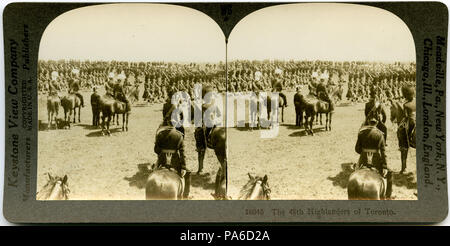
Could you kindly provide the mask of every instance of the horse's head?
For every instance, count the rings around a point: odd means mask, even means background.
[[[248,172],[249,180],[243,187],[240,192],[239,197],[240,200],[270,200],[270,193],[271,191],[269,187],[267,174],[263,177],[259,177],[259,176],[254,177],[249,173]]]
[[[48,175],[48,179],[47,183],[42,189],[42,190],[37,193],[37,199],[40,200],[67,200],[69,199],[68,194],[69,196],[70,191],[68,187],[68,176],[66,175],[63,177],[57,177],[59,176],[53,177],[49,172]]]

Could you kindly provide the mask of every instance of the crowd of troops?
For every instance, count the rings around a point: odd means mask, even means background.
[[[59,91],[67,91],[71,88],[69,81],[76,79],[79,84],[80,90],[89,90],[94,87],[103,86],[111,80],[117,81],[118,75],[122,76],[122,83],[128,85],[143,84],[143,99],[149,102],[164,102],[169,90],[186,91],[191,93],[196,83],[212,86],[219,92],[223,92],[227,90],[231,92],[268,91],[274,90],[274,83],[277,82],[283,90],[294,91],[298,85],[316,84],[320,82],[325,83],[327,87],[339,88],[344,86],[348,87],[346,95],[339,95],[341,99],[347,98],[352,101],[364,102],[370,99],[371,89],[375,87],[378,95],[382,101],[401,97],[401,88],[405,85],[415,84],[415,63],[340,62],[314,61],[253,61],[239,60],[228,63],[228,73],[229,79],[227,87],[225,80],[225,63],[190,63],[144,62],[64,61],[39,61],[38,78],[38,90],[43,93],[47,93],[52,87]]]

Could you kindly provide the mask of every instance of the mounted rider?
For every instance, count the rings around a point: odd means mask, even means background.
[[[131,110],[131,103],[130,103],[126,93],[124,83],[120,77],[115,85],[114,84],[113,91],[113,97],[118,100],[126,104],[126,110],[129,111]]]
[[[371,168],[375,168],[379,173],[382,177],[386,177],[387,173],[388,173],[385,148],[386,147],[384,138],[383,134],[377,127],[378,121],[375,113],[372,111],[367,118],[368,125],[363,126],[359,131],[357,141],[355,146],[355,150],[360,156],[357,166],[357,168],[364,166]]]
[[[365,124],[369,124],[369,122],[367,122],[369,114],[373,114],[376,118],[378,122],[377,124],[377,128],[384,134],[384,139],[386,143],[387,137],[387,128],[385,124],[387,118],[385,110],[382,103],[379,101],[378,96],[379,95],[376,89],[374,88],[373,88],[370,93],[370,100],[365,105],[365,114],[366,120]]]
[[[73,93],[74,94],[78,97],[79,97],[81,104],[82,107],[84,107],[84,100],[83,96],[79,93],[80,87],[80,83],[78,79],[70,79],[69,82],[69,94]]]
[[[274,75],[275,73],[275,76],[272,81],[272,92],[278,92],[280,97],[284,100],[284,105],[282,105],[286,107],[288,106],[287,103],[286,95],[282,92],[283,88],[281,77],[282,72],[280,69],[276,69]]]
[[[162,123],[159,127],[156,133],[154,151],[158,156],[157,164],[157,168],[167,168],[176,171],[184,181],[184,187],[183,198],[186,199],[189,197],[191,177],[190,179],[190,171],[186,167],[186,160],[184,138],[184,134],[176,129],[172,124],[171,121],[165,118]]]

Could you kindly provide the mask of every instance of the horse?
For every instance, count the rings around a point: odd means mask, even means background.
[[[58,176],[54,177],[49,173],[48,174],[48,180],[46,184],[44,186],[36,195],[37,200],[68,200],[70,191],[68,187],[68,178],[66,174],[63,178],[59,177]]]
[[[47,129],[50,129],[53,121],[54,119],[56,125],[57,118],[59,111],[59,107],[61,103],[61,102],[60,98],[56,95],[49,95],[47,99],[47,104],[48,118],[48,122]]]
[[[77,95],[73,94],[69,94],[61,99],[61,104],[64,110],[64,115],[65,115],[64,119],[70,121],[71,116],[73,111],[74,114],[73,123],[76,123],[76,110],[78,107],[78,122],[81,122],[80,115],[81,107],[81,103],[80,99]]]
[[[355,171],[350,175],[347,187],[348,197],[349,200],[383,200],[390,199],[392,191],[392,172],[388,171],[386,178],[386,182],[376,169],[364,167]]]
[[[259,177],[259,176],[254,177],[249,173],[248,172],[249,180],[242,188],[241,188],[238,199],[241,200],[270,200],[270,193],[271,191],[269,187],[267,174],[263,177]]]
[[[146,196],[146,200],[180,200],[183,198],[184,186],[184,182],[182,178],[174,171],[170,170],[166,168],[157,168],[148,175],[145,192]]]
[[[101,124],[103,136],[105,132],[105,122],[106,124],[106,134],[111,135],[109,128],[110,128],[110,124],[112,117],[116,114],[123,114],[123,120],[122,131],[128,131],[128,122],[129,116],[131,109],[130,105],[127,105],[127,103],[115,99],[109,95],[104,95],[100,97],[98,102],[100,111],[102,114],[102,122]]]

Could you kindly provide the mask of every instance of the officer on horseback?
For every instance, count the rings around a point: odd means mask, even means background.
[[[84,100],[83,96],[79,93],[80,87],[79,81],[76,79],[72,79],[70,80],[69,81],[69,93],[74,93],[80,100],[81,106],[84,107]]]
[[[164,167],[170,169],[174,169],[180,176],[184,181],[184,187],[183,198],[186,199],[188,198],[190,190],[190,171],[186,167],[186,160],[184,138],[184,134],[176,129],[170,122],[170,120],[164,120],[158,129],[156,134],[156,138],[155,142],[154,151],[158,156],[157,164],[157,168]]]
[[[387,136],[387,128],[385,124],[387,117],[386,118],[386,113],[383,106],[379,101],[377,97],[378,97],[378,95],[377,91],[373,88],[371,91],[370,96],[370,101],[365,104],[365,108],[366,124],[370,124],[367,122],[369,114],[373,114],[376,118],[378,122],[377,124],[377,128],[384,134],[384,139],[386,144]]]
[[[371,168],[375,168],[379,172],[382,177],[386,176],[388,172],[387,165],[385,149],[385,142],[384,137],[382,132],[377,128],[378,120],[375,113],[371,112],[367,118],[368,125],[363,126],[359,131],[357,141],[355,146],[355,150],[360,156],[357,168],[364,166]]]
[[[280,97],[284,100],[284,106],[286,107],[288,106],[287,103],[286,95],[282,92],[283,88],[281,80],[279,76],[282,76],[280,75],[275,75],[278,76],[274,78],[272,82],[272,91],[277,92],[278,92]],[[277,72],[276,74],[278,74]]]

